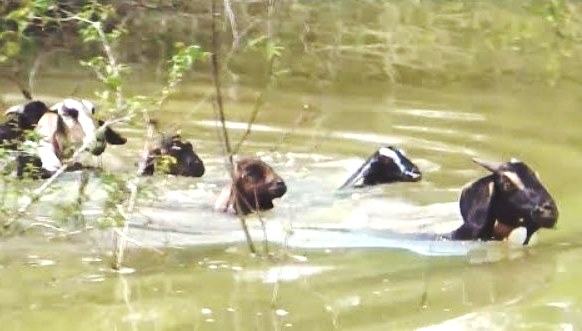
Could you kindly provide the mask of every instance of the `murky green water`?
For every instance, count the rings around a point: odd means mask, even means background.
[[[580,288],[582,253],[580,238],[582,145],[580,84],[565,81],[552,86],[545,81],[521,83],[500,81],[478,88],[457,83],[440,86],[374,84],[345,80],[333,85],[298,82],[291,77],[271,92],[242,154],[257,155],[270,162],[286,181],[290,191],[265,216],[274,258],[249,257],[236,218],[212,212],[213,199],[226,181],[213,108],[202,100],[211,89],[206,81],[189,81],[159,117],[166,128],[178,128],[193,144],[207,165],[207,174],[201,179],[155,177],[147,181],[154,186],[157,200],[140,203],[129,236],[159,248],[164,254],[129,245],[126,275],[109,271],[109,236],[99,233],[48,239],[32,234],[0,241],[0,324],[4,330],[343,330],[440,329],[573,330],[582,326],[582,292]],[[431,234],[454,229],[460,222],[457,201],[461,186],[484,173],[469,160],[476,156],[493,160],[522,159],[537,171],[561,208],[557,230],[540,231],[535,245],[525,248],[503,243],[458,243],[430,241]],[[404,149],[423,171],[423,182],[389,185],[339,194],[335,190],[380,144],[394,144]],[[51,102],[65,96],[62,91],[75,91],[79,95],[90,97],[95,85],[86,77],[49,69],[38,77],[36,96]],[[230,132],[237,138],[242,132],[259,89],[256,85],[230,82],[225,90]],[[132,172],[140,150],[142,133],[134,128],[119,127],[130,139],[127,148],[110,147],[100,161],[111,172]],[[132,92],[147,93],[158,86],[140,77],[129,85]],[[42,202],[35,212],[50,219],[52,201],[63,199],[59,194]],[[17,102],[19,97],[12,85],[1,83],[0,92],[7,101]],[[249,220],[259,248],[263,234],[256,219]],[[91,200],[99,200],[98,177],[90,188]],[[88,203],[87,216],[99,210],[98,202]],[[347,23],[356,27],[368,18],[364,15]],[[73,173],[62,180],[65,188],[76,178]]]

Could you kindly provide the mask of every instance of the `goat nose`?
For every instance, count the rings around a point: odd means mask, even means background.
[[[282,195],[286,193],[287,189],[285,182],[281,180],[279,180],[274,183],[273,184],[274,189],[278,194]]]
[[[557,212],[557,210],[554,204],[550,202],[543,202],[545,203],[538,204],[535,209],[535,214],[539,216],[546,217],[550,217],[554,216]]]

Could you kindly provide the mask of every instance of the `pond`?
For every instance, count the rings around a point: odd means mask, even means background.
[[[165,130],[177,129],[191,142],[208,167],[204,178],[178,178],[159,175],[144,180],[155,194],[153,199],[140,201],[128,234],[142,245],[130,245],[122,272],[110,271],[110,239],[107,231],[94,231],[64,238],[48,238],[32,234],[0,240],[0,324],[7,330],[249,330],[379,330],[424,328],[428,330],[473,329],[573,330],[582,325],[582,293],[578,286],[582,275],[581,206],[582,131],[578,130],[582,119],[580,85],[574,82],[518,84],[503,80],[487,86],[456,84],[395,84],[387,87],[347,80],[317,88],[291,79],[271,91],[241,154],[257,156],[270,163],[287,183],[288,191],[272,211],[264,213],[272,258],[249,256],[237,218],[212,211],[213,200],[227,180],[222,147],[217,138],[217,123],[213,107],[203,99],[213,90],[207,79],[191,79],[183,84],[158,117]],[[515,157],[535,168],[559,205],[560,216],[556,230],[540,230],[534,245],[523,247],[506,242],[484,243],[434,241],[434,234],[453,230],[461,223],[457,199],[464,185],[486,173],[470,160],[474,157],[502,161]],[[393,145],[403,148],[424,173],[422,182],[402,183],[338,192],[337,188],[380,145]],[[65,90],[90,98],[97,85],[90,77],[58,68],[38,74],[36,97],[51,102],[61,99]],[[225,87],[228,128],[235,140],[242,134],[259,89],[253,82],[243,82]],[[117,129],[129,137],[128,146],[110,146],[98,163],[111,172],[133,173],[143,143],[141,130],[121,125]],[[89,218],[100,211],[99,175],[93,175],[88,190],[90,199],[84,212]],[[34,208],[37,215],[52,218],[55,201],[67,200],[59,189]],[[154,77],[134,76],[128,85],[132,92],[144,93],[157,89]],[[263,233],[256,217],[248,218],[258,248],[263,249]],[[12,85],[0,85],[2,97],[13,104],[20,100]],[[56,184],[62,190],[70,189],[78,176],[71,172]]]

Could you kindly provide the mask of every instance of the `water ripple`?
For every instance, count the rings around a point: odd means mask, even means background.
[[[417,117],[429,118],[436,119],[443,119],[453,121],[461,121],[470,122],[485,121],[486,119],[485,115],[479,114],[466,112],[454,111],[447,111],[427,109],[396,109],[391,112]]]

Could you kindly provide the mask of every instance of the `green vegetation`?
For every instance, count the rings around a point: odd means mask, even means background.
[[[353,79],[417,85],[451,83],[490,84],[499,79],[555,84],[561,80],[577,80],[582,70],[576,59],[582,55],[582,3],[567,0],[535,1],[506,0],[502,1],[387,1],[365,0],[356,6],[351,1],[321,1],[317,3],[287,0],[274,2],[274,7],[269,9],[268,2],[254,1],[229,3],[222,27],[225,33],[222,45],[227,55],[227,71],[232,76],[256,80],[247,72],[260,70],[269,71],[270,62],[256,56],[259,47],[263,48],[267,58],[277,56],[281,70],[292,80],[340,82]],[[67,10],[76,10],[81,18],[99,21],[108,37],[123,46],[116,50],[120,62],[135,67],[155,65],[160,75],[176,44],[198,44],[205,50],[210,45],[209,6],[207,1],[150,2],[142,5],[119,0],[102,5],[89,1],[75,1],[67,5]],[[0,59],[4,72],[10,72],[16,63],[20,71],[26,71],[40,54],[65,51],[72,58],[85,58],[95,54],[94,41],[99,39],[97,32],[84,22],[67,18],[55,1],[32,1],[10,1],[1,10]],[[98,58],[88,64],[99,65]],[[118,78],[110,74],[111,84]],[[352,21],[364,22],[356,25]]]
[[[57,1],[30,1],[14,8],[7,13],[2,24],[5,28],[13,24],[15,29],[8,29],[0,35],[3,44],[1,61],[13,66],[26,57],[26,50],[35,48],[40,55],[46,50],[41,46],[43,39],[39,32],[51,28],[55,29],[54,34],[67,34],[66,27],[72,22],[79,42],[88,47],[94,46],[95,51],[88,59],[79,61],[79,65],[88,68],[94,72],[96,79],[102,83],[104,89],[95,93],[102,110],[112,117],[100,130],[113,123],[135,121],[137,115],[143,115],[144,131],[148,131],[145,141],[146,146],[154,138],[147,128],[150,122],[150,112],[161,109],[166,100],[175,92],[185,73],[198,61],[205,57],[199,46],[178,44],[174,46],[175,52],[167,62],[167,82],[158,95],[146,96],[141,95],[125,96],[123,86],[123,75],[130,73],[129,67],[118,60],[117,52],[124,29],[115,25],[105,27],[115,10],[112,6],[93,2],[86,4],[79,4],[78,12],[72,12],[70,8]],[[0,210],[5,216],[2,226],[3,233],[8,234],[21,229],[20,220],[34,203],[47,193],[54,180],[61,175],[68,165],[76,161],[85,148],[86,142],[63,167],[34,191],[22,191],[26,182],[12,178],[10,166],[5,167],[2,189],[5,195],[12,195],[17,199],[10,204],[4,196]],[[135,207],[139,186],[139,177],[130,176],[106,174],[102,179],[103,189],[108,193],[102,216],[97,221],[96,226],[110,226],[128,228],[125,224]],[[82,210],[86,197],[85,191],[88,181],[88,175],[84,170],[79,181],[76,201],[71,204],[58,203],[56,219],[65,220],[60,224],[38,221],[31,223],[60,231],[93,228],[84,221]],[[23,74],[21,65],[10,77],[19,87],[27,99],[32,97],[33,71],[28,72],[30,85],[26,88],[20,79]],[[123,254],[117,251],[124,246],[123,234],[119,234],[121,239],[116,240],[113,268],[120,269]],[[0,147],[3,164],[11,165],[11,153]],[[19,201],[19,197],[26,197],[25,201]],[[28,221],[26,225],[32,227]]]

